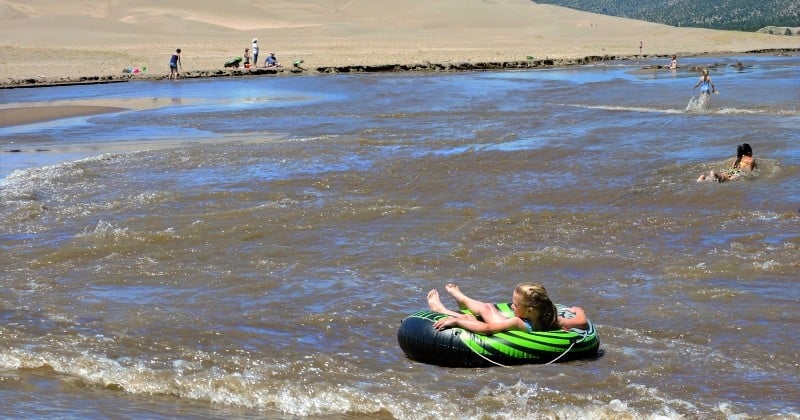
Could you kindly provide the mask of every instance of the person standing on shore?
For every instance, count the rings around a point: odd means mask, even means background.
[[[259,54],[259,49],[258,42],[257,38],[253,38],[252,43],[252,48],[253,60],[252,65],[253,67],[257,67],[258,58]]]
[[[244,60],[243,64],[244,68],[250,68],[250,52],[249,48],[245,48],[244,53]]]
[[[179,47],[171,56],[169,65],[170,67],[170,73],[169,78],[170,80],[179,78],[179,70],[181,66],[181,60],[180,56],[181,50]]]

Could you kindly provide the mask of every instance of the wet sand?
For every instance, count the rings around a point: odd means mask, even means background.
[[[65,118],[80,117],[136,110],[154,109],[173,104],[172,98],[150,97],[152,98],[119,99],[99,98],[26,102],[25,103],[12,101],[0,105],[0,128],[37,123]],[[189,103],[192,101],[187,99],[182,103]]]
[[[73,105],[57,105],[51,106],[20,107],[4,109],[0,109],[0,127],[7,127],[28,124],[58,119],[102,114],[107,113],[124,111],[125,108],[102,106],[81,105],[77,106]]]

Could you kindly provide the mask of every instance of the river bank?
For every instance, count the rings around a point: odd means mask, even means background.
[[[327,0],[305,5],[286,0],[272,1],[230,0],[223,4],[205,0],[193,2],[190,10],[174,4],[145,0],[91,4],[37,0],[23,4],[10,0],[0,1],[0,86],[12,87],[119,82],[138,79],[157,80],[168,74],[170,54],[181,48],[181,75],[186,78],[344,73],[390,71],[441,71],[521,69],[580,64],[601,60],[650,59],[678,55],[679,61],[684,57],[798,49],[797,37],[678,27],[588,13],[522,0],[444,0],[433,5],[421,0],[384,4],[361,0]],[[224,63],[244,55],[245,49],[257,45],[261,54],[253,71],[224,69]],[[277,69],[262,69],[266,55],[274,52],[284,67]],[[139,74],[123,72],[139,68]]]
[[[518,70],[574,66],[605,62],[643,60],[668,59],[670,55],[617,56],[594,55],[577,58],[562,58],[558,59],[529,57],[525,60],[518,60],[479,62],[463,62],[392,64],[334,65],[309,68],[299,62],[289,66],[248,68],[224,68],[186,71],[180,74],[180,79],[257,76],[276,76],[322,74],[404,72],[443,72],[497,70]],[[116,83],[138,80],[158,80],[167,79],[166,75],[144,72],[136,74],[122,72],[118,74],[100,75],[88,75],[72,77],[34,77],[18,79],[12,79],[0,84],[0,89]],[[745,54],[763,54],[782,55],[800,53],[800,48],[786,49],[765,49],[741,52]],[[649,65],[643,69],[658,69],[667,66]],[[696,55],[712,57],[723,53],[709,53]],[[697,70],[692,67],[687,70]]]

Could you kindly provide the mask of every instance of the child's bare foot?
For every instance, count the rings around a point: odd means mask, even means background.
[[[450,294],[455,298],[455,294],[462,294],[460,290],[458,285],[452,283],[448,283],[445,287],[446,291]]]
[[[465,302],[467,298],[460,290],[458,285],[450,283],[445,286],[446,291],[456,300],[458,304],[460,309],[466,309],[467,307]]]
[[[427,294],[427,299],[429,307],[432,311],[443,313],[446,313],[447,311],[446,307],[442,303],[439,296],[437,289],[433,289]]]

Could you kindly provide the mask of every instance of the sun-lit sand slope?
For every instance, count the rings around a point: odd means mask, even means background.
[[[409,0],[387,1],[365,0],[99,0],[74,1],[52,0],[0,0],[0,84],[16,79],[93,76],[119,74],[126,67],[147,66],[150,73],[166,73],[169,54],[182,47],[184,70],[205,70],[218,68],[231,57],[241,55],[254,36],[260,40],[262,61],[266,53],[273,51],[284,63],[303,59],[307,67],[432,62],[436,63],[523,60],[527,57],[576,58],[591,55],[638,55],[640,40],[644,45],[643,54],[688,54],[744,51],[773,48],[798,48],[798,37],[681,28],[586,13],[520,0]]]

